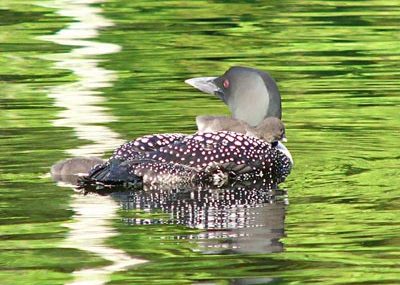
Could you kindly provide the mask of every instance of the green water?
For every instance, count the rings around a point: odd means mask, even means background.
[[[400,151],[400,70],[400,1],[178,1],[20,1],[2,0],[0,7],[0,284],[62,284],[78,282],[80,272],[99,284],[397,284],[400,279]],[[243,206],[238,198],[234,207],[227,207],[228,193],[219,193],[222,203],[217,210],[204,202],[212,198],[186,195],[167,197],[169,206],[182,201],[193,208],[171,207],[155,203],[149,208],[138,210],[133,197],[84,196],[54,183],[46,174],[55,161],[77,155],[94,155],[106,157],[120,142],[145,134],[163,132],[195,132],[194,117],[201,114],[229,114],[225,105],[217,99],[193,90],[182,82],[189,77],[220,75],[232,65],[254,66],[269,72],[277,80],[283,99],[283,116],[289,141],[287,145],[295,159],[295,168],[282,187],[288,194],[275,200],[261,195],[255,204]],[[198,220],[225,217],[223,229],[201,230]],[[122,260],[145,263],[114,268]],[[85,269],[98,270],[93,273],[85,273]],[[244,226],[256,223],[253,229]]]

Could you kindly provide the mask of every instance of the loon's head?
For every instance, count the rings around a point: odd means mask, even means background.
[[[214,94],[224,101],[232,112],[233,118],[241,120],[252,126],[256,126],[263,121],[264,118],[271,117],[281,118],[281,100],[278,88],[273,78],[268,73],[252,68],[235,66],[227,70],[222,76],[216,77],[204,77],[192,78],[185,81],[188,84],[206,93]]]

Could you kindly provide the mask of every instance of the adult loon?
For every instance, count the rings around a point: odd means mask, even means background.
[[[281,102],[278,89],[274,81],[268,74],[255,69],[244,67],[232,67],[220,77],[203,77],[186,80],[187,83],[205,92],[214,94],[221,98],[229,107],[233,116],[230,123],[244,126],[240,132],[234,132],[235,129],[213,130],[209,132],[200,132],[193,135],[173,134],[148,135],[127,143],[118,148],[107,162],[97,165],[81,180],[80,184],[83,188],[89,186],[104,187],[122,185],[128,187],[139,188],[145,185],[156,185],[179,186],[209,184],[219,187],[225,186],[235,182],[259,183],[268,188],[274,188],[283,181],[290,172],[293,162],[291,155],[284,145],[276,140],[284,139],[284,130],[282,122],[276,118],[281,118]]]

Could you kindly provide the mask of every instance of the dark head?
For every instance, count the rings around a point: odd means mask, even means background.
[[[247,134],[257,137],[261,139],[270,143],[273,143],[279,141],[283,141],[283,142],[287,141],[286,138],[285,131],[285,127],[281,120],[277,118],[273,117],[269,117],[265,119],[258,125],[259,126],[247,130]]]
[[[265,117],[272,117],[281,118],[281,100],[278,88],[273,78],[267,73],[256,69],[245,67],[232,67],[220,77],[204,77],[188,79],[186,83],[206,93],[214,94],[224,101],[232,112],[233,118],[241,120],[253,126],[257,126]]]

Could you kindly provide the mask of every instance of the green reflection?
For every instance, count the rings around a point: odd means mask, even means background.
[[[196,234],[197,230],[174,225],[129,226],[119,219],[113,222],[120,235],[109,240],[110,245],[123,249],[132,255],[147,258],[150,262],[127,271],[113,274],[111,284],[143,283],[150,284],[191,284],[200,280],[226,284],[235,279],[269,277],[277,284],[297,283],[350,284],[397,284],[399,273],[399,166],[399,63],[400,58],[399,33],[400,9],[396,1],[244,1],[129,1],[115,0],[100,4],[106,17],[116,24],[101,31],[98,41],[122,45],[122,52],[95,57],[103,60],[102,67],[118,72],[118,79],[113,86],[102,89],[107,100],[104,104],[118,121],[106,124],[126,139],[157,132],[194,132],[194,116],[204,114],[228,114],[227,108],[218,100],[196,92],[182,82],[187,77],[221,75],[230,65],[250,65],[269,71],[277,79],[283,98],[283,115],[287,128],[288,144],[297,165],[284,186],[290,191],[285,223],[284,252],[277,254],[239,255],[205,255],[200,252],[195,240],[177,240],[177,236]],[[76,138],[71,129],[53,127],[51,123],[60,111],[46,95],[46,88],[77,80],[69,71],[53,68],[53,63],[42,59],[43,53],[55,54],[70,51],[69,47],[38,40],[36,36],[53,34],[70,23],[70,19],[56,15],[52,10],[32,5],[32,1],[3,1],[0,5],[0,50],[0,84],[1,164],[0,168],[1,248],[5,253],[0,256],[1,278],[7,284],[19,284],[19,274],[24,274],[24,284],[61,284],[70,279],[72,270],[98,265],[105,262],[84,252],[58,248],[67,231],[62,225],[73,217],[69,207],[71,190],[57,187],[45,179],[37,179],[57,160],[65,157],[63,151],[85,143]],[[158,219],[160,214],[156,213],[147,218]]]

